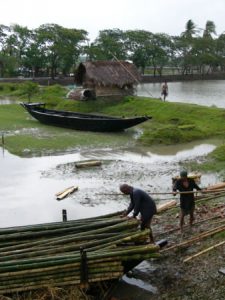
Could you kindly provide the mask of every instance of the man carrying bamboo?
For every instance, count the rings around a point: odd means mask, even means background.
[[[180,172],[180,177],[175,183],[173,187],[174,197],[176,194],[177,189],[180,193],[180,209],[181,207],[180,214],[180,228],[181,232],[183,231],[184,219],[185,215],[189,215],[190,217],[190,226],[192,226],[194,220],[194,216],[195,202],[193,189],[200,190],[202,189],[197,185],[195,181],[187,176],[187,171],[184,170]]]
[[[151,223],[153,215],[157,213],[156,205],[153,199],[144,191],[138,188],[135,188],[127,184],[124,184],[120,185],[120,191],[125,194],[130,196],[130,203],[127,209],[124,214],[124,216],[128,216],[133,210],[133,218],[136,218],[140,212],[141,218],[141,230],[147,229],[148,228],[150,229],[150,233],[149,237],[150,239],[150,243],[154,243],[154,240],[151,228]]]

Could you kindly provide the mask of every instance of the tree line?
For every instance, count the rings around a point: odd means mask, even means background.
[[[127,60],[131,61],[141,70],[142,74],[146,73],[150,66],[153,76],[160,75],[166,67],[176,70],[181,74],[189,74],[196,73],[201,74],[225,71],[225,32],[219,35],[216,34],[216,27],[213,21],[207,21],[204,29],[200,30],[192,20],[188,20],[182,33],[178,36],[173,36],[163,33],[154,33],[143,30],[128,30],[112,29],[99,31],[97,38],[91,44],[88,38],[88,32],[84,30],[65,28],[56,24],[44,24],[37,28],[32,30],[16,24],[10,26],[0,25],[0,77],[7,77],[22,76],[29,77],[50,76],[52,79],[59,75],[67,76],[74,73],[79,62],[83,60]]]

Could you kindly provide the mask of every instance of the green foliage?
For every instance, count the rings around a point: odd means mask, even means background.
[[[20,84],[12,83],[0,83],[0,94],[4,95],[5,96],[13,96],[16,91],[20,88]]]
[[[194,169],[196,169],[196,163],[197,165],[198,170],[206,172],[210,171],[211,172],[218,172],[223,181],[225,181],[225,144],[223,144],[219,146],[213,151],[207,155],[204,161],[201,161],[197,163],[195,162],[197,161],[191,162],[190,166]]]
[[[194,139],[201,139],[203,133],[199,130],[187,130],[187,128],[185,124],[183,128],[182,127],[178,127],[174,125],[166,125],[164,126],[158,127],[157,129],[153,129],[153,132],[145,131],[141,137],[140,139],[143,144],[148,144],[146,145],[158,143],[159,144],[168,144],[166,145],[172,144],[189,142],[193,140]]]
[[[88,44],[87,32],[85,30],[72,28],[65,28],[57,24],[44,24],[33,30],[27,28],[16,24],[9,26],[0,25],[0,39],[1,43],[0,60],[0,77],[9,77],[22,75],[26,77],[45,75],[53,78],[58,75],[67,75],[74,72],[81,58],[85,57],[91,60],[108,60],[115,59],[124,60],[128,59],[133,61],[140,70],[144,73],[146,66],[153,68],[153,75],[156,76],[156,73],[162,74],[165,66],[180,69],[183,74],[196,72],[204,74],[205,70],[205,65],[209,66],[212,71],[224,70],[224,52],[225,46],[223,34],[216,36],[216,27],[214,22],[207,20],[202,36],[198,27],[191,19],[185,25],[185,31],[178,36],[170,36],[164,33],[154,33],[143,30],[131,30],[123,31],[117,28],[113,29],[101,30],[93,43]]]
[[[39,92],[39,88],[38,84],[30,81],[26,81],[28,82],[24,82],[21,87],[22,91],[22,93],[28,97],[28,101],[30,102],[31,97],[38,93]]]
[[[213,152],[209,154],[209,158],[210,157],[215,160],[219,162],[221,162],[225,163],[225,144],[223,144],[223,145],[216,148]]]
[[[66,90],[67,92],[66,88],[58,84],[54,84],[56,85],[51,85],[43,88],[42,91],[42,95],[46,97],[53,96],[61,97],[65,96]]]

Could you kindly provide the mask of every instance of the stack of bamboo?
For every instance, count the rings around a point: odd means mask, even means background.
[[[137,230],[138,222],[136,219],[129,220],[122,218],[117,213],[98,217],[72,221],[6,228],[0,229],[0,294],[5,294],[22,291],[32,290],[48,286],[55,286],[78,285],[118,278],[122,276],[127,270],[126,268],[131,263],[133,268],[135,262],[136,264],[145,259],[159,256],[159,246],[155,245],[137,245],[141,241],[146,240],[149,235],[149,230],[142,231]]]

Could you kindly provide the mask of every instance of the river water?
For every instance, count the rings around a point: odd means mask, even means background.
[[[174,102],[179,102],[192,103],[205,106],[216,106],[221,108],[225,108],[225,80],[210,80],[204,81],[199,80],[199,81],[172,82],[168,83],[169,90],[169,94],[165,101]],[[161,83],[149,83],[147,84],[142,84],[137,87],[137,95],[139,96],[160,98],[161,88]]]

